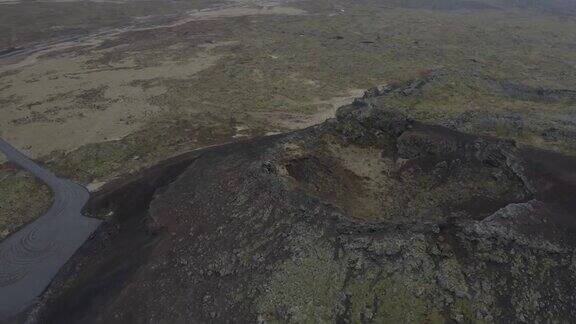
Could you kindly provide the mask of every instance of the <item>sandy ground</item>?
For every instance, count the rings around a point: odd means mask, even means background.
[[[327,100],[319,100],[312,103],[309,105],[327,106],[327,109],[321,109],[313,114],[306,114],[296,115],[292,113],[283,113],[281,117],[276,113],[269,114],[272,118],[278,119],[281,126],[290,129],[297,129],[305,127],[309,127],[321,123],[330,118],[334,118],[337,109],[342,106],[352,103],[354,99],[362,96],[365,90],[363,89],[350,89],[347,94],[331,98]]]
[[[271,4],[254,7],[249,4],[246,6],[240,2],[236,2],[240,4],[221,7],[209,8],[201,10],[192,10],[183,15],[172,22],[167,24],[163,24],[146,27],[138,27],[130,26],[122,28],[103,28],[103,30],[95,32],[89,35],[76,38],[74,40],[56,41],[52,41],[34,46],[30,49],[26,49],[22,54],[9,57],[5,59],[0,59],[0,74],[22,68],[36,63],[40,57],[52,53],[79,47],[95,47],[105,41],[119,36],[125,33],[176,27],[193,21],[213,19],[237,17],[255,15],[299,15],[307,13],[300,9],[290,7],[273,5]],[[152,21],[154,17],[142,17]]]
[[[236,7],[224,8],[217,10],[203,10],[190,13],[190,19],[196,20],[203,19],[209,19],[255,15],[298,15],[305,14],[305,11],[296,8],[281,6],[265,6],[260,8],[240,7]]]
[[[39,46],[24,54],[0,60],[0,136],[34,158],[58,150],[72,150],[86,144],[121,138],[140,128],[146,120],[162,112],[162,108],[148,103],[151,97],[161,94],[166,90],[161,86],[144,88],[130,85],[131,81],[142,81],[166,78],[174,79],[187,78],[215,64],[219,58],[210,51],[220,44],[202,46],[198,55],[177,62],[161,57],[158,66],[144,67],[127,60],[104,69],[94,69],[86,64],[94,55],[74,55],[73,48],[94,48],[104,42],[128,32],[175,27],[192,21],[254,15],[270,14],[293,15],[304,14],[302,10],[279,5],[253,6],[239,2],[225,7],[190,11],[171,23],[147,27],[132,27],[104,30],[72,41],[54,42]],[[68,55],[59,53],[67,50]]]
[[[60,57],[44,60],[39,64],[32,65],[17,74],[0,79],[0,98],[13,98],[15,102],[6,104],[0,112],[0,127],[4,138],[33,156],[47,154],[54,150],[70,150],[85,144],[120,138],[139,128],[144,120],[159,112],[160,108],[149,104],[146,100],[163,92],[162,87],[143,88],[129,85],[131,81],[165,77],[176,78],[186,78],[212,65],[218,60],[217,56],[201,52],[197,57],[189,59],[188,63],[166,62],[159,66],[144,68],[133,68],[133,62],[125,62],[108,70],[91,70],[83,67],[83,60],[75,57]],[[83,89],[91,89],[102,94],[86,102],[78,101],[85,93]]]

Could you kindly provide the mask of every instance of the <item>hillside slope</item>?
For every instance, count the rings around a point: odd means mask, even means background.
[[[457,322],[482,321],[515,322],[576,321],[576,278],[574,201],[576,189],[576,161],[570,157],[520,146],[512,142],[469,135],[445,127],[428,125],[409,119],[391,107],[380,105],[382,92],[374,89],[363,99],[339,109],[336,119],[305,130],[192,152],[103,189],[92,201],[92,213],[106,216],[107,223],[63,272],[29,316],[49,322],[121,323],[132,322],[334,322]]]

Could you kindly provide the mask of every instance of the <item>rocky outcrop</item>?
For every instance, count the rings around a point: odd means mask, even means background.
[[[130,194],[115,195],[126,199],[120,204],[99,195],[99,204],[115,214],[107,222],[111,235],[99,234],[71,264],[76,276],[67,276],[66,270],[34,311],[37,319],[49,322],[285,322],[575,322],[576,270],[576,225],[569,202],[575,201],[576,170],[570,158],[520,147],[509,141],[477,137],[411,120],[389,107],[378,106],[367,97],[339,110],[336,119],[303,131],[212,148],[195,155],[177,177],[171,174],[171,184],[157,182],[155,192],[136,214],[129,208]],[[156,168],[154,178],[162,178]]]

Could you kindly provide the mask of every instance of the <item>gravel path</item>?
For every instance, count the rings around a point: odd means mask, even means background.
[[[89,193],[83,186],[66,179],[62,179],[40,166],[0,138],[0,149],[9,160],[32,173],[50,187],[54,195],[54,200],[50,209],[36,220],[10,236],[0,243],[0,321],[10,319],[32,303],[46,288],[58,271],[100,224],[99,220],[82,216],[80,211],[89,198]]]

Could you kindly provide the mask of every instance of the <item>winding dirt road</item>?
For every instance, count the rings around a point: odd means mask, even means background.
[[[9,144],[0,137],[0,149],[9,160],[27,170],[47,184],[53,192],[54,200],[50,209],[35,221],[29,224],[0,243],[0,322],[10,319],[28,306],[44,291],[58,271],[100,224],[99,220],[85,217],[81,214],[81,210],[89,198],[89,193],[83,186],[66,179],[59,178],[49,171],[41,167]]]

